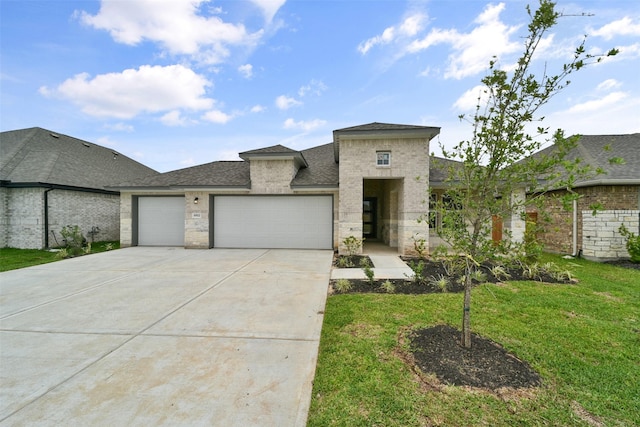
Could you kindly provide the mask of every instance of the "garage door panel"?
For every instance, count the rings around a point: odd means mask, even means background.
[[[215,196],[214,201],[214,246],[229,248],[272,248],[331,249],[333,245],[333,209],[331,196]]]
[[[138,197],[138,244],[142,246],[184,246],[185,218],[185,200],[183,196],[178,197]]]

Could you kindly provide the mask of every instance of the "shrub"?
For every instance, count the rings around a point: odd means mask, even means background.
[[[628,252],[630,256],[631,261],[635,263],[640,263],[640,235],[635,235],[635,233],[629,231],[623,224],[618,230],[622,236],[626,238],[626,247]]]
[[[347,279],[338,279],[334,284],[334,288],[339,292],[347,292],[351,290],[352,286],[351,282]]]
[[[86,244],[86,240],[81,231],[79,225],[67,225],[62,228],[60,232],[64,240],[64,247],[67,253],[65,257],[82,255],[88,253],[83,249]]]
[[[396,289],[395,285],[389,280],[385,280],[381,285],[382,289],[387,293],[394,293]]]
[[[443,293],[448,291],[449,284],[449,280],[446,276],[442,275],[440,275],[436,278],[435,276],[431,276],[429,279],[429,284],[439,289]]]
[[[349,236],[343,239],[343,243],[346,248],[349,255],[352,256],[358,254],[362,245],[364,241],[364,238],[357,238],[354,236]]]
[[[368,281],[371,285],[373,285],[375,280],[374,277],[374,272],[372,268],[368,265],[362,268]]]
[[[412,237],[414,248],[414,249],[420,258],[424,258],[426,257],[428,248],[427,247],[426,240],[423,238],[419,238],[418,235],[413,235]]]

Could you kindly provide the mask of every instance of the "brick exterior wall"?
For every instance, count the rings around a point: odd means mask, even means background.
[[[0,187],[0,248],[8,247],[8,227],[9,223],[8,210],[8,205],[9,189],[4,187]]]
[[[429,242],[428,223],[418,223],[418,219],[428,213],[428,204],[424,203],[428,196],[428,182],[418,177],[428,176],[429,164],[428,141],[423,138],[406,138],[364,139],[341,139],[339,150],[340,196],[338,241],[340,252],[346,251],[341,242],[348,236],[362,237],[362,223],[364,187],[364,180],[389,180],[388,206],[389,210],[387,217],[382,219],[382,225],[388,228],[382,232],[383,237],[387,236],[390,246],[397,246],[400,254],[413,254],[414,250],[412,238],[415,234]],[[380,167],[376,165],[377,151],[391,151],[390,167]]]
[[[88,233],[95,226],[100,227],[100,233],[95,236],[95,241],[118,240],[120,234],[119,223],[119,195],[114,195],[55,189],[48,192],[49,232],[49,247],[56,246],[55,236],[61,244],[60,230],[67,225],[78,225],[87,239],[90,240]],[[0,232],[3,247],[27,248],[40,249],[45,247],[44,208],[44,188],[2,188],[4,195],[0,197],[0,201],[3,205],[3,217]]]
[[[251,188],[251,194],[285,194],[292,193],[290,186],[291,182],[297,171],[294,165],[293,159],[282,160],[274,159],[263,160],[257,159],[250,159],[250,166]]]
[[[595,186],[574,189],[580,196],[577,202],[577,235],[578,249],[583,249],[583,218],[582,211],[587,211],[592,214],[590,206],[597,203],[601,204],[604,210],[635,210],[640,208],[640,186]],[[559,198],[566,194],[566,190],[557,190],[549,193],[545,198],[544,210],[550,215],[550,223],[544,223],[539,215],[539,222],[544,230],[537,236],[548,252],[571,254],[573,247],[573,212],[564,209]]]

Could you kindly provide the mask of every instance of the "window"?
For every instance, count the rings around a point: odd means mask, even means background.
[[[391,153],[388,151],[378,151],[377,154],[377,166],[390,166],[390,159]]]

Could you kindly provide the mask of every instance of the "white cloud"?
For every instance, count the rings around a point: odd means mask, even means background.
[[[212,107],[214,100],[206,97],[206,90],[211,84],[206,78],[181,65],[161,66],[142,65],[139,69],[127,69],[120,73],[111,73],[99,75],[91,79],[88,73],[81,73],[65,81],[54,89],[40,87],[40,93],[46,96],[59,96],[70,100],[81,107],[83,112],[92,116],[130,119],[144,112],[152,113],[179,109],[202,110]]]
[[[302,105],[302,102],[295,99],[294,98],[283,95],[276,97],[275,103],[277,107],[281,110],[286,110],[292,107]]]
[[[605,110],[610,107],[617,104],[628,96],[628,93],[617,91],[619,92],[613,92],[605,96],[598,99],[592,100],[579,104],[575,105],[568,110],[569,113],[576,113],[596,111],[601,111]]]
[[[590,31],[590,35],[595,36],[600,36],[606,40],[610,40],[617,36],[640,36],[640,21],[635,22],[627,16],[603,26],[598,29],[593,29]]]
[[[298,96],[303,97],[309,94],[318,96],[328,89],[326,85],[321,81],[312,79],[309,84],[301,87],[298,91]]]
[[[160,120],[164,125],[169,126],[183,126],[187,124],[186,118],[182,116],[181,112],[178,110],[174,110],[167,113],[160,118]]]
[[[253,113],[259,113],[265,111],[266,109],[264,106],[260,105],[255,105],[249,110]]]
[[[363,55],[367,53],[374,47],[378,45],[385,45],[400,40],[415,36],[422,30],[427,17],[421,13],[417,13],[409,16],[402,21],[399,25],[386,28],[380,35],[372,37],[360,43],[357,49]]]
[[[488,88],[483,85],[477,85],[472,88],[468,90],[464,93],[454,102],[453,106],[454,110],[464,113],[474,111],[479,101],[481,105],[485,105],[488,98]]]
[[[121,123],[110,124],[106,124],[105,127],[106,128],[113,131],[129,132],[133,132],[134,130],[134,126],[125,123],[119,122]]]
[[[186,167],[190,167],[196,165],[196,161],[191,157],[189,157],[189,158],[181,160],[179,163],[181,166]]]
[[[606,91],[610,89],[617,88],[621,86],[620,82],[614,79],[607,79],[599,84],[596,89],[599,91]]]
[[[83,11],[78,13],[81,22],[94,28],[108,31],[115,41],[129,45],[136,45],[146,40],[157,43],[170,53],[192,55],[202,62],[212,64],[221,62],[230,55],[228,46],[255,46],[264,33],[263,29],[253,34],[248,33],[244,25],[225,22],[217,16],[202,16],[200,6],[208,0],[173,1],[139,0],[133,1],[111,0],[102,0],[99,11],[95,16]],[[258,1],[259,5],[268,1]]]
[[[225,113],[219,110],[212,110],[205,113],[202,117],[202,119],[210,122],[220,124],[224,124],[228,122],[234,118],[234,116]]]
[[[291,118],[287,118],[283,125],[284,129],[292,129],[301,130],[307,132],[313,130],[326,124],[326,120],[316,119],[308,121],[296,121]]]
[[[284,4],[287,0],[252,0],[254,4],[255,4],[262,9],[266,22],[270,23],[277,12]]]
[[[250,64],[245,64],[238,67],[238,72],[245,78],[249,79],[253,77],[253,66]]]
[[[474,21],[478,25],[468,33],[461,33],[454,29],[448,30],[434,29],[422,39],[413,41],[406,48],[407,53],[416,53],[438,44],[445,43],[450,44],[453,50],[448,59],[448,66],[443,77],[457,79],[477,74],[485,70],[490,59],[494,56],[499,56],[520,51],[521,43],[510,41],[510,37],[518,30],[519,26],[508,26],[501,21],[500,16],[505,7],[504,3],[499,4],[489,4],[484,10]]]

